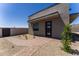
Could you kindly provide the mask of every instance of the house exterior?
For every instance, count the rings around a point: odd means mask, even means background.
[[[79,14],[69,14],[69,4],[64,3],[66,4],[63,3],[61,4],[56,4],[51,6],[47,8],[37,12],[29,16],[29,33],[32,37],[37,36],[49,37],[60,38],[61,36],[62,31],[63,33],[64,27],[65,25],[73,21]]]
[[[2,37],[13,36],[17,35],[26,34],[28,33],[28,29],[26,28],[0,28],[0,37]]]
[[[73,25],[72,28],[72,32],[79,32],[79,24],[75,25]]]

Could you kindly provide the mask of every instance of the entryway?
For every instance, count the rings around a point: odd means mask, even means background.
[[[48,37],[52,37],[52,21],[46,21],[45,24],[45,36]]]

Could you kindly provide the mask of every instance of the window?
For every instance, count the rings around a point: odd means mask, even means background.
[[[35,31],[39,31],[39,23],[34,23],[33,26],[33,30]]]

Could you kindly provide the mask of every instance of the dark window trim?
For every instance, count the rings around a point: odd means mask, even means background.
[[[33,31],[39,31],[39,23],[37,22],[33,24]]]

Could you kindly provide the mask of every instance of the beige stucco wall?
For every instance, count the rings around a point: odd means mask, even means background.
[[[67,24],[69,23],[69,5],[65,3],[61,3],[63,4],[59,4],[55,6],[44,10],[40,12],[35,14],[36,15],[31,15],[33,16],[29,17],[29,21],[30,20],[34,19],[33,20],[36,18],[44,16],[52,13],[57,12],[59,13],[64,23]]]
[[[10,30],[11,34],[9,35],[14,35],[25,34],[27,33],[27,29],[25,28],[11,28]]]
[[[2,28],[0,28],[0,37],[2,37]]]
[[[28,26],[29,25],[28,31],[29,35],[29,39],[32,39],[34,36],[34,32],[32,26],[33,28],[32,23],[29,22]]]
[[[57,19],[53,19],[52,22],[52,37],[60,38],[61,36],[62,31],[63,32],[65,24],[63,22],[60,18],[55,18]]]

